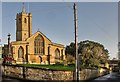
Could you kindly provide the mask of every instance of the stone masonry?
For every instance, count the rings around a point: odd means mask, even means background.
[[[12,77],[24,79],[31,80],[37,80],[35,81],[44,80],[74,80],[73,75],[74,77],[74,72],[72,71],[62,71],[54,70],[39,68],[27,67],[12,65],[3,65],[2,68],[3,75]],[[80,80],[86,80],[100,76],[104,74],[104,72],[102,73],[100,73],[100,71],[96,69],[93,70],[89,69],[85,69],[81,71],[80,72]]]

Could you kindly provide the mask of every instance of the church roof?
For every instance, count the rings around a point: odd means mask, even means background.
[[[52,43],[53,46],[64,47],[64,45],[56,43]]]
[[[49,40],[51,43],[51,40],[45,36],[42,32],[38,31],[35,33],[31,35],[33,36],[30,36],[30,37],[26,39],[26,41],[38,33],[42,34],[42,36],[43,36]]]
[[[26,39],[26,42],[28,40],[37,34],[40,34],[49,40],[51,43],[50,45],[60,47],[64,47],[64,45],[52,42],[50,39],[45,36],[42,32],[38,31],[37,32],[33,34],[33,35]]]

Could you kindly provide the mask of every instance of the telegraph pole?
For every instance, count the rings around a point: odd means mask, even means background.
[[[79,80],[79,62],[78,49],[78,31],[77,20],[77,16],[76,3],[74,1],[74,7],[73,5],[74,11],[74,22],[75,36],[75,53],[76,51],[75,60],[75,80],[78,82]]]

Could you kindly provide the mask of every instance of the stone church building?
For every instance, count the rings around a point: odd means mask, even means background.
[[[18,64],[28,63],[31,64],[54,64],[60,61],[61,60],[65,60],[65,50],[64,45],[59,44],[55,43],[54,43],[49,39],[42,33],[39,31],[35,32],[37,33],[32,34],[32,14],[24,11],[24,9],[21,11],[23,12],[17,13],[16,18],[16,41],[14,41],[10,43],[11,47],[11,51],[12,57],[13,57],[15,61],[14,62]]]

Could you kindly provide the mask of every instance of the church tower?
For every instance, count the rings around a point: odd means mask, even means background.
[[[32,35],[32,14],[25,11],[24,6],[24,2],[23,5],[22,12],[21,13],[17,13],[16,18],[16,41],[24,41]]]

